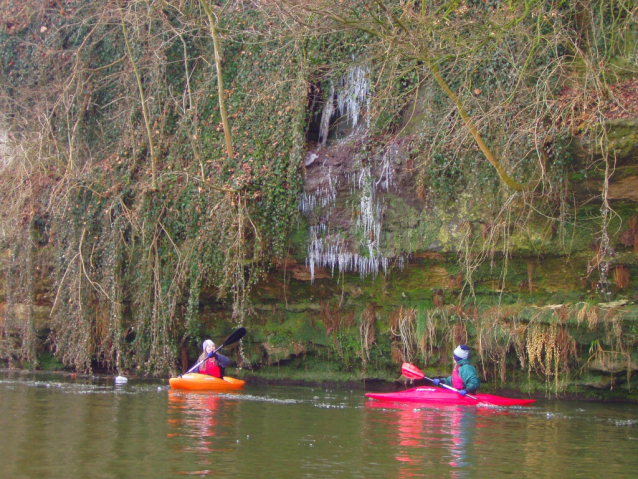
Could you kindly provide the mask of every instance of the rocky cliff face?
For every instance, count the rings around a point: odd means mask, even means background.
[[[0,232],[3,287],[0,332],[0,359],[14,366],[137,371],[164,375],[192,362],[204,337],[222,338],[240,324],[250,330],[241,347],[230,351],[244,370],[260,376],[307,379],[397,379],[401,361],[413,361],[433,374],[449,373],[452,348],[461,341],[471,345],[482,377],[492,386],[559,392],[585,385],[630,391],[635,367],[637,264],[638,246],[635,27],[630,7],[617,11],[605,1],[584,12],[580,2],[462,2],[450,10],[449,3],[426,2],[418,9],[398,0],[371,7],[368,2],[297,2],[286,12],[272,2],[210,4],[216,15],[204,15],[198,2],[184,3],[184,10],[150,8],[148,2],[70,2],[63,11],[28,0],[22,10],[5,1],[11,20],[0,26],[3,128],[0,170]]]
[[[289,333],[289,343],[265,323],[262,338],[268,360],[287,363],[296,369],[300,356],[321,355],[320,350],[327,349],[344,358],[344,343],[359,341],[350,369],[365,377],[393,377],[385,373],[405,360],[424,363],[440,374],[449,368],[450,352],[456,342],[468,342],[477,350],[483,376],[495,385],[561,392],[583,385],[603,389],[616,385],[629,392],[637,361],[638,240],[635,171],[638,163],[635,119],[619,119],[607,123],[607,136],[615,158],[605,174],[601,152],[584,137],[573,136],[567,148],[572,159],[566,179],[569,191],[569,219],[553,218],[534,213],[534,198],[513,198],[506,218],[495,219],[491,197],[482,197],[464,190],[448,203],[417,194],[413,137],[401,136],[376,148],[354,132],[341,129],[325,148],[310,146],[304,168],[304,193],[301,209],[305,217],[294,252],[256,291],[258,314],[278,314]],[[300,345],[297,341],[310,316],[316,330]],[[609,254],[604,259],[599,246],[604,229],[608,236]],[[610,209],[608,221],[600,212],[606,201]],[[280,347],[274,350],[269,338],[277,338]],[[592,159],[598,158],[599,166],[591,169]],[[373,341],[364,339],[374,329]],[[274,292],[265,284],[278,284]]]
[[[584,138],[574,137],[569,146],[574,159],[568,179],[572,204],[568,222],[529,213],[524,196],[511,200],[509,217],[494,222],[493,197],[480,197],[463,190],[449,203],[417,194],[414,139],[409,135],[372,143],[355,130],[341,128],[339,138],[331,137],[324,147],[309,142],[303,172],[304,189],[300,205],[301,218],[291,237],[289,257],[275,261],[272,269],[251,292],[251,312],[246,321],[250,332],[242,348],[229,351],[246,372],[263,378],[307,381],[399,379],[399,364],[404,361],[414,361],[434,375],[449,372],[451,351],[458,341],[470,344],[486,387],[514,387],[531,392],[559,393],[581,388],[604,391],[611,387],[629,394],[633,389],[632,373],[638,370],[638,306],[638,233],[636,120],[629,119],[610,123],[608,134],[614,143],[615,163],[606,185],[602,167],[582,172],[601,153]],[[30,323],[43,341],[50,327],[51,285],[43,273],[33,286],[38,299],[33,305],[11,301],[9,314],[3,299],[3,323],[17,330]],[[216,299],[215,291],[203,291],[200,316],[206,329],[221,338],[232,324],[231,311]],[[597,248],[601,232],[601,194],[606,187],[612,216],[607,226],[612,253],[605,259]],[[182,351],[183,368],[194,353],[187,348]],[[607,294],[601,294],[601,273],[606,273]]]

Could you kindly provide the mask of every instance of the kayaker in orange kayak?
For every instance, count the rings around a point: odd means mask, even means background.
[[[205,360],[199,367],[198,373],[205,374],[219,378],[223,378],[225,373],[225,368],[230,365],[230,360],[226,357],[215,351],[215,345],[213,341],[208,339],[203,342],[203,352],[199,359],[199,361]]]
[[[451,386],[457,389],[463,397],[468,393],[473,393],[480,387],[480,381],[478,377],[476,368],[469,363],[469,359],[470,348],[466,345],[460,345],[453,351],[453,356],[456,364],[451,376],[443,379],[433,379],[432,382],[437,386],[441,383]]]

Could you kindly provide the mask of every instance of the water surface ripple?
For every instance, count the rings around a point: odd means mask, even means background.
[[[165,381],[130,380],[125,386],[115,386],[112,379],[74,379],[42,374],[32,375],[2,373],[0,377],[0,478],[177,478],[186,476],[236,478],[493,478],[638,477],[638,406],[571,401],[540,401],[529,407],[459,407],[435,408],[416,405],[392,405],[366,400],[360,390],[247,385],[244,391],[225,393],[171,391]]]

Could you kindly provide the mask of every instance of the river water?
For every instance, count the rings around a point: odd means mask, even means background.
[[[248,385],[243,391],[232,394],[182,392],[169,390],[166,381],[130,381],[126,386],[115,386],[112,379],[68,379],[57,376],[0,373],[0,478],[177,478],[185,476],[235,478],[506,478],[638,477],[638,405],[546,400],[518,408],[391,406],[365,399],[361,390]]]

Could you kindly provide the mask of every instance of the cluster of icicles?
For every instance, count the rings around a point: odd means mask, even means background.
[[[307,248],[306,264],[311,274],[311,281],[314,281],[316,266],[329,268],[333,276],[337,267],[339,273],[358,272],[362,278],[371,275],[375,278],[381,270],[386,273],[390,263],[390,259],[381,253],[380,242],[384,206],[376,199],[376,193],[379,188],[389,191],[394,184],[394,170],[391,164],[393,156],[387,149],[381,160],[379,179],[373,175],[369,166],[363,167],[359,172],[347,174],[346,179],[350,187],[350,195],[360,192],[358,217],[356,225],[357,235],[360,239],[359,246],[367,249],[367,256],[352,251],[352,246],[345,238],[341,232],[331,232],[327,224],[337,196],[337,187],[340,183],[339,178],[332,177],[332,171],[328,167],[328,187],[319,188],[313,193],[305,193],[300,204],[300,210],[307,216],[314,212],[317,207],[321,206],[323,214],[317,225],[310,227],[310,238]],[[398,266],[403,270],[404,258],[398,257]]]
[[[382,255],[370,256],[364,256],[349,251],[340,235],[322,237],[316,233],[315,227],[311,227],[311,235],[313,236],[308,246],[308,255],[306,259],[306,265],[311,273],[311,279],[314,280],[315,266],[330,268],[332,276],[336,266],[340,272],[358,272],[362,278],[371,274],[375,276],[379,273],[380,267],[386,273],[390,259]]]
[[[340,81],[336,93],[337,111],[340,116],[347,115],[353,127],[357,126],[358,122],[363,106],[369,109],[370,95],[370,84],[369,77],[370,71],[368,67],[364,65],[350,67],[346,74]]]
[[[345,75],[337,82],[337,87],[331,80],[329,91],[323,108],[318,140],[321,146],[325,146],[326,144],[331,123],[330,123],[336,112],[339,117],[347,117],[353,128],[357,127],[364,108],[369,110],[370,102],[370,79],[369,81],[370,69],[365,65],[356,65],[349,68]],[[366,122],[368,128],[369,126],[369,116]]]
[[[311,281],[314,281],[316,267],[330,268],[333,276],[337,267],[339,273],[358,272],[362,278],[372,274],[375,278],[381,269],[386,273],[391,260],[382,253],[380,244],[384,206],[377,198],[377,190],[382,189],[388,191],[394,186],[395,178],[393,163],[397,153],[397,146],[390,145],[384,150],[380,160],[378,179],[373,173],[369,164],[361,166],[359,171],[346,174],[345,178],[350,186],[350,196],[359,195],[358,215],[354,235],[359,240],[349,239],[341,231],[330,231],[329,220],[335,204],[341,177],[333,175],[332,169],[328,166],[327,173],[328,185],[301,196],[299,209],[305,216],[315,218],[315,226],[310,226],[310,238],[307,248],[306,264],[311,274]],[[357,126],[363,111],[369,111],[370,91],[369,68],[364,65],[351,67],[337,83],[336,89],[332,82],[322,116],[319,139],[320,144],[324,147],[335,106],[339,116],[346,116],[353,127]],[[396,262],[402,270],[405,260],[401,255]],[[367,254],[363,255],[353,251],[365,250]]]
[[[330,166],[328,169],[328,187],[317,188],[314,193],[303,193],[300,200],[299,209],[306,216],[310,215],[317,207],[324,208],[328,208],[327,214],[329,215],[336,200],[337,188],[339,184],[338,178],[333,178]]]

